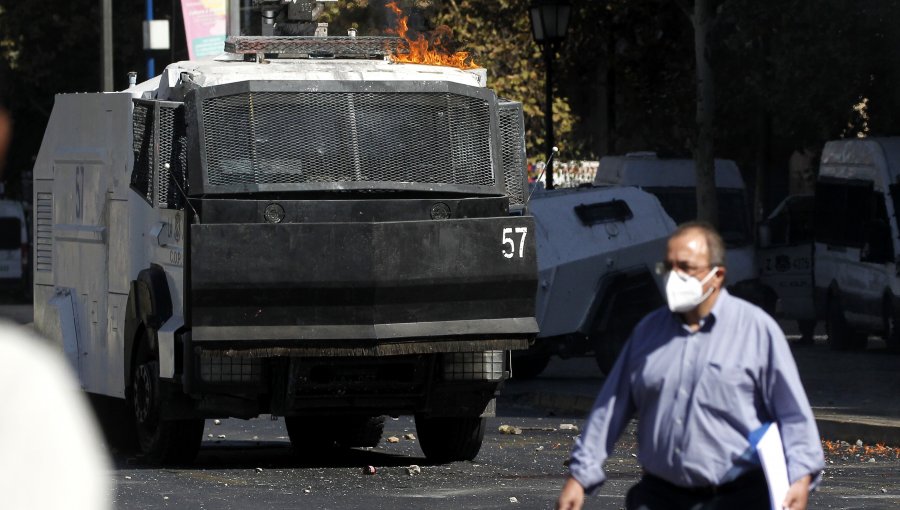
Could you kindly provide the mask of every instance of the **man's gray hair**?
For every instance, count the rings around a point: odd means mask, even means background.
[[[670,236],[669,240],[678,237],[690,231],[698,230],[704,234],[707,244],[710,266],[725,267],[725,245],[723,239],[714,226],[707,222],[696,220],[680,224]]]

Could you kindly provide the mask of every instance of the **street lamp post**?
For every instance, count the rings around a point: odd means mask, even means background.
[[[545,170],[546,178],[546,189],[553,189],[553,158],[551,158],[555,141],[553,125],[552,90],[552,65],[554,57],[560,43],[565,39],[569,21],[571,8],[568,0],[535,0],[529,8],[533,38],[542,48],[546,70],[545,97],[545,119],[547,166]]]

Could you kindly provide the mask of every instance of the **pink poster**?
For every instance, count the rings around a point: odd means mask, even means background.
[[[200,59],[214,57],[224,52],[224,43],[226,36],[226,0],[181,0],[187,42],[190,59]]]

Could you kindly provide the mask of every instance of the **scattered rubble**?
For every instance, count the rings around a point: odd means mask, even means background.
[[[414,434],[410,433],[403,435],[403,438],[407,440],[414,441],[416,440],[416,436]]]
[[[421,474],[421,470],[420,466],[416,465],[410,465],[410,466],[406,468],[407,472],[410,476]]]
[[[523,431],[521,428],[515,426],[503,424],[498,428],[499,432],[503,434],[514,435],[521,435]]]
[[[221,425],[221,421],[220,419],[216,419],[213,421],[214,425]]]
[[[377,469],[373,466],[370,465],[363,468],[363,474],[368,475],[374,475],[377,473]]]
[[[560,424],[559,429],[561,431],[571,431],[578,432],[579,428],[575,425],[574,424],[562,423],[564,424]]]
[[[398,437],[394,436],[390,436],[385,440],[389,443],[399,443],[400,439]]]
[[[518,499],[515,497],[510,497],[509,499],[510,503],[518,503]]]

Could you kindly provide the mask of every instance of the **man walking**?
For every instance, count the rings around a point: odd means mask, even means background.
[[[805,510],[809,492],[820,480],[825,461],[816,425],[785,337],[775,321],[762,310],[729,294],[725,288],[724,242],[714,228],[702,222],[692,222],[680,226],[669,238],[666,257],[659,268],[665,276],[668,305],[651,313],[638,324],[604,384],[572,453],[569,476],[558,498],[557,509],[580,510],[586,492],[596,491],[606,479],[603,465],[630,418],[638,417],[638,459],[644,470],[643,478],[627,493],[626,506],[629,510],[684,509],[768,509],[769,503],[767,483],[748,435],[770,421],[778,424],[782,436],[791,486],[783,505],[790,510]]]

